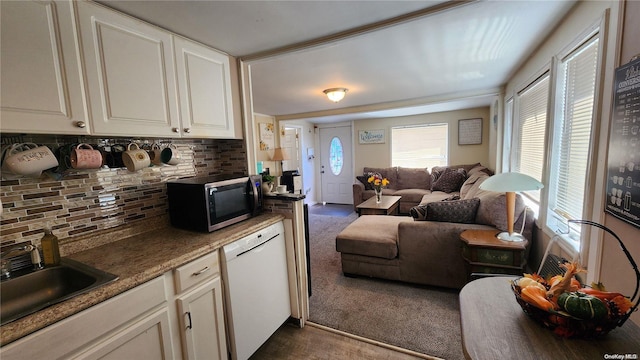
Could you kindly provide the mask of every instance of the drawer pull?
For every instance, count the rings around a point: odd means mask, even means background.
[[[192,276],[198,276],[210,270],[211,269],[207,266],[202,269],[198,271],[193,273]]]

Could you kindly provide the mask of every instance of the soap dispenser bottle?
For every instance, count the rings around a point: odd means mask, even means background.
[[[55,266],[60,264],[61,258],[59,250],[58,238],[52,233],[51,229],[45,227],[45,234],[41,240],[41,245],[43,253],[44,261],[45,266]]]

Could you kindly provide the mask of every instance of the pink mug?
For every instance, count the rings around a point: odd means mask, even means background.
[[[103,158],[101,152],[98,150],[93,149],[91,145],[83,143],[76,146],[72,151],[70,156],[71,166],[76,169],[93,169],[100,168],[103,163]]]

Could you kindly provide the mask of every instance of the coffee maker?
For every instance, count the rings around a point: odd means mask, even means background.
[[[298,170],[288,170],[283,172],[280,182],[281,185],[286,185],[288,193],[302,194],[302,181],[300,176]]]

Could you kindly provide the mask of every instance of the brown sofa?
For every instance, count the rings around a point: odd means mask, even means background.
[[[381,168],[365,167],[363,170],[363,175],[357,177],[358,181],[353,184],[353,198],[354,210],[357,210],[356,206],[375,195],[373,188],[368,189],[367,180],[369,173],[378,173],[390,181],[389,185],[383,189],[383,195],[387,195],[402,196],[399,205],[399,212],[402,214],[408,214],[411,208],[423,202],[425,195],[429,195],[429,201],[439,201],[452,196],[459,195],[459,188],[448,192],[432,189],[433,181],[433,174],[429,172],[427,168],[417,168],[395,167]],[[467,174],[477,171],[482,171],[490,175],[492,174],[490,170],[478,163],[474,164],[445,166],[443,167],[434,167],[432,172],[441,172],[448,168],[455,169],[464,169]]]
[[[460,191],[461,200],[438,202],[439,207],[456,206],[463,203],[478,204],[471,223],[465,223],[434,221],[406,216],[365,215],[360,217],[336,236],[336,250],[341,253],[342,273],[459,289],[467,283],[468,279],[465,261],[462,256],[461,232],[468,229],[495,229],[506,231],[506,209],[505,194],[481,190],[479,186],[489,175],[482,173],[474,173],[466,180]],[[521,229],[523,219],[525,223],[523,234],[529,240],[533,239],[533,213],[525,208],[522,200],[518,194],[516,208],[516,230]],[[430,217],[429,211],[434,212],[427,195],[422,203],[416,209],[427,209],[426,219]],[[454,212],[455,221],[460,221],[461,217],[457,217]],[[413,211],[414,215],[423,213],[419,211]]]

